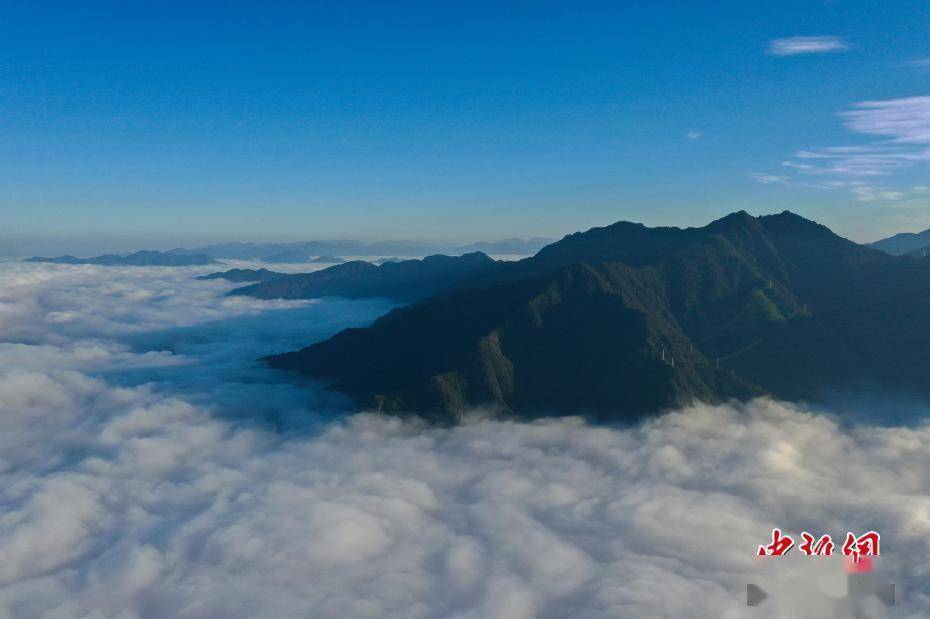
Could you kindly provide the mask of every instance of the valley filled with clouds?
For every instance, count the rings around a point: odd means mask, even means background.
[[[884,574],[899,586],[897,616],[918,617],[930,613],[930,426],[878,427],[843,423],[842,411],[827,411],[763,399],[744,404],[687,407],[633,427],[595,426],[576,418],[523,422],[491,420],[476,411],[470,424],[442,429],[361,411],[339,395],[264,368],[256,359],[325,338],[343,328],[366,324],[392,307],[384,300],[265,301],[224,295],[233,284],[195,280],[198,268],[137,268],[1,263],[0,282],[0,617],[483,617],[766,617],[745,605],[745,584],[757,577],[755,550],[777,526],[792,532],[881,531]]]

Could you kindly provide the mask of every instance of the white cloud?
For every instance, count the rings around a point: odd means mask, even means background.
[[[810,175],[831,175],[843,177],[859,177],[888,176],[916,165],[930,164],[930,150],[886,145],[876,145],[863,147],[830,147],[802,150],[795,153],[795,159],[782,162],[783,166],[789,167],[801,174]]]
[[[785,182],[794,186],[849,187],[856,199],[863,202],[897,201],[922,192],[904,187],[878,189],[874,187],[875,179],[884,178],[889,180],[917,169],[930,168],[930,96],[904,98],[856,103],[852,108],[839,113],[846,127],[852,132],[863,135],[881,137],[886,139],[865,144],[808,148],[797,151],[792,158],[781,162],[797,176]],[[818,177],[824,180],[812,183],[793,180],[805,177]]]
[[[755,172],[748,175],[751,181],[766,184],[784,183],[788,181],[788,177],[784,176],[768,174],[766,173]]]
[[[849,47],[839,36],[797,36],[787,38],[775,39],[769,42],[769,53],[779,56],[838,52],[847,51]]]
[[[930,96],[918,96],[898,99],[860,102],[854,105],[854,109],[839,113],[847,127],[853,132],[892,138],[892,142],[900,144],[930,144]],[[925,151],[923,156],[930,156]]]
[[[907,195],[904,191],[884,190],[868,185],[857,185],[852,190],[858,201],[866,202],[889,201],[898,201],[904,199]]]
[[[687,138],[691,140],[695,140],[700,139],[703,135],[703,133],[699,131],[693,130],[689,130],[686,135]]]
[[[0,342],[25,335],[37,341],[0,345],[0,617],[366,617],[391,618],[578,617],[747,618],[744,583],[757,577],[753,552],[775,527],[839,532],[875,528],[882,533],[884,560],[900,590],[897,616],[920,617],[930,612],[930,590],[923,575],[930,569],[930,428],[853,427],[796,406],[765,400],[734,406],[695,406],[630,428],[594,427],[574,418],[527,423],[486,420],[455,428],[428,428],[376,415],[353,415],[315,431],[275,433],[261,424],[231,421],[227,408],[244,397],[253,416],[266,414],[283,398],[297,415],[327,418],[321,393],[270,381],[249,392],[241,383],[272,380],[251,367],[261,348],[317,336],[377,314],[382,306],[325,301],[305,308],[225,305],[221,287],[189,279],[190,271],[111,270],[71,271],[42,266],[0,265],[0,281],[6,317],[0,324]],[[72,312],[68,322],[47,321],[48,312]],[[163,342],[173,348],[155,356],[149,349]],[[285,340],[262,344],[283,328]],[[133,378],[150,363],[145,381]],[[184,372],[171,363],[184,356]]]

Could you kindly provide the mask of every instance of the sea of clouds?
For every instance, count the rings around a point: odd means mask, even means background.
[[[827,413],[769,400],[723,406],[693,406],[630,428],[597,427],[575,418],[522,423],[476,419],[463,427],[438,429],[367,413],[351,414],[350,403],[312,383],[297,383],[254,362],[261,355],[297,348],[349,326],[365,324],[392,306],[387,300],[278,302],[224,296],[231,284],[194,279],[203,269],[133,268],[0,263],[0,617],[238,618],[245,617],[382,618],[722,618],[773,616],[745,606],[745,585],[758,577],[755,551],[776,526],[792,532],[881,531],[884,575],[898,585],[897,617],[921,617],[930,612],[930,427],[879,427],[845,424]]]

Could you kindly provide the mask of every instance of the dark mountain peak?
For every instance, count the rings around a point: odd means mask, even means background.
[[[533,257],[516,262],[499,264],[495,269],[460,283],[459,289],[482,287],[530,277],[545,277],[564,267],[581,262],[597,265],[608,262],[622,262],[632,266],[659,266],[670,261],[678,262],[682,276],[693,277],[698,263],[710,269],[712,264],[739,263],[760,278],[784,280],[792,273],[799,273],[796,263],[810,261],[815,253],[826,262],[818,263],[821,268],[828,268],[829,264],[874,259],[868,250],[836,235],[827,228],[790,212],[756,218],[741,209],[699,228],[648,227],[640,223],[622,221],[565,236],[562,240],[545,247]]]
[[[710,223],[700,230],[708,232],[721,233],[748,231],[759,233],[767,232],[777,235],[800,235],[806,237],[841,238],[827,227],[823,225],[787,210],[777,214],[754,217],[743,209],[725,216]]]
[[[744,229],[757,230],[761,230],[761,225],[758,218],[752,216],[744,210],[740,210],[713,221],[701,229],[708,232],[729,231]]]
[[[263,268],[257,270],[236,268],[222,272],[216,272],[197,277],[198,280],[210,280],[221,279],[233,282],[264,282],[283,277],[287,274],[276,272]]]
[[[584,235],[589,234],[596,234],[601,231],[612,232],[637,230],[644,230],[649,228],[644,223],[623,220],[618,221],[603,227],[595,227],[583,232],[577,232],[568,236]]]
[[[475,252],[466,253],[459,256],[451,256],[440,254],[427,256],[423,258],[423,263],[446,264],[450,264],[456,262],[464,264],[466,263],[475,264],[488,264],[496,262],[482,251],[473,251]]]
[[[564,243],[571,243],[587,239],[619,235],[643,233],[650,229],[642,223],[621,220],[605,226],[593,227],[587,230],[574,232],[567,235],[543,249],[543,252],[550,247],[557,246]]]
[[[759,218],[760,222],[769,232],[779,235],[792,235],[808,237],[817,237],[837,239],[841,238],[826,226],[805,218],[795,213],[786,210],[777,214],[763,216]]]
[[[610,225],[568,235],[561,240],[543,248],[528,262],[546,271],[582,261],[593,263],[609,261],[633,259],[637,256],[653,255],[665,252],[678,245],[684,240],[685,231],[672,227],[659,227],[651,228],[639,223],[620,221]]]

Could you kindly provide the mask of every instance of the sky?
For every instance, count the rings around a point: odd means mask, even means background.
[[[619,2],[3,2],[0,38],[0,244],[62,241],[133,248],[231,240],[299,240],[325,238],[471,240],[560,235],[623,219],[654,225],[699,225],[738,209],[761,214],[791,209],[859,242],[930,227],[930,7],[926,0],[685,3],[660,0],[647,3]]]

